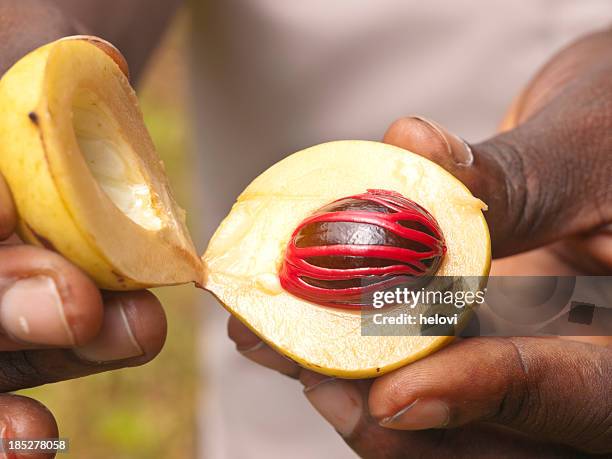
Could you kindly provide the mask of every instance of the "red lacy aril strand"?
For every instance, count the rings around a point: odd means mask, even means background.
[[[383,190],[369,190],[365,193],[339,199],[321,208],[299,224],[290,239],[279,274],[281,285],[288,292],[303,299],[322,305],[335,307],[358,308],[371,305],[368,299],[376,291],[381,291],[436,273],[446,251],[444,239],[440,228],[433,216],[419,205],[396,192]]]

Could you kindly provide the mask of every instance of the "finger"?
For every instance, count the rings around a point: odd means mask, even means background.
[[[228,323],[228,336],[235,342],[237,351],[253,362],[291,377],[297,378],[300,367],[294,362],[274,350],[265,343],[238,319],[234,316],[230,316]]]
[[[295,362],[280,354],[258,338],[251,330],[234,316],[230,316],[228,323],[228,336],[235,342],[237,351],[253,362],[265,367],[279,372],[293,378],[297,378],[301,368]]]
[[[517,227],[509,225],[509,215],[514,217],[516,224],[516,212],[521,210],[524,203],[526,188],[516,162],[502,155],[494,156],[478,151],[474,151],[468,144],[433,121],[418,117],[411,117],[398,120],[391,125],[385,135],[383,141],[400,147],[421,155],[437,163],[462,181],[474,195],[483,200],[489,206],[485,216],[490,227],[494,256],[504,255],[516,251],[517,247],[507,247],[513,244],[509,232]],[[509,179],[514,179],[515,183],[510,184]],[[504,172],[509,168],[509,173]]]
[[[56,253],[36,247],[24,245],[0,246],[0,334],[4,335],[4,339],[0,341],[1,350],[8,350],[35,345],[48,346],[73,346],[83,344],[96,335],[102,322],[103,307],[100,293],[94,283],[79,269]]]
[[[85,345],[70,349],[58,349],[30,350],[0,353],[0,393],[79,377],[120,368],[141,365],[149,361],[158,354],[163,346],[166,335],[166,319],[162,306],[152,293],[145,291],[112,293],[106,303],[102,326],[99,334]]]
[[[459,428],[451,431],[439,430],[431,430],[411,432],[383,428],[368,412],[368,393],[372,381],[352,381],[325,377],[302,369],[300,380],[305,385],[304,392],[305,396],[322,417],[327,420],[350,447],[362,458],[395,458],[416,457],[426,459],[449,457],[457,459],[511,458],[516,459],[537,457],[543,459],[578,457],[563,448],[541,444],[536,441],[522,437],[515,433],[504,431],[493,426],[483,426]]]
[[[551,247],[551,252],[556,255],[558,259],[562,260],[567,264],[574,267],[582,272],[591,275],[609,275],[612,271],[612,224],[600,228],[598,231],[561,241]]]
[[[10,190],[3,177],[0,174],[0,240],[5,239],[13,233],[15,229],[17,221],[17,214]]]
[[[579,146],[576,138],[566,139],[569,134],[560,128],[555,131],[554,124],[547,125],[540,114],[518,128],[495,137],[485,142],[470,146],[432,121],[416,117],[400,119],[391,125],[384,137],[385,142],[410,150],[436,162],[463,182],[473,194],[489,205],[485,215],[491,231],[494,257],[501,257],[527,250],[589,230],[612,218],[609,210],[601,205],[609,188],[606,184],[608,179],[595,169],[609,171],[610,164],[600,155],[593,161],[585,150],[589,142],[582,138]],[[581,123],[577,119],[574,124],[577,131],[589,132],[589,128],[580,128]],[[575,152],[585,153],[580,159]]]
[[[321,375],[308,370],[301,370],[299,377],[300,381],[304,386],[304,394],[308,400],[324,419],[326,419],[343,438],[348,438],[357,430],[358,426],[367,415],[367,395],[369,383],[362,381],[345,380]]]
[[[600,64],[603,53],[609,48],[610,38],[610,30],[604,30],[581,38],[561,50],[543,67],[539,71],[513,102],[501,124],[500,130],[509,130],[528,119],[562,93],[573,81],[590,72]]]
[[[53,439],[58,437],[58,429],[57,424],[53,416],[48,409],[38,402],[27,397],[9,394],[0,394],[0,438],[5,440],[12,439]],[[49,459],[54,457],[54,454],[48,453],[33,453],[22,454],[4,455],[0,452],[0,457],[9,457],[13,459]]]
[[[247,350],[249,350],[258,346],[262,343],[261,339],[238,319],[234,316],[230,315],[227,325],[228,336],[236,345],[237,350],[241,352]]]
[[[486,421],[509,427],[539,438],[572,446],[598,453],[612,451],[612,427],[610,417],[612,406],[612,349],[583,343],[541,338],[523,338],[491,339],[475,338],[461,341],[429,357],[380,378],[373,384],[369,399],[370,412],[385,428],[415,430],[461,426],[476,421]]]

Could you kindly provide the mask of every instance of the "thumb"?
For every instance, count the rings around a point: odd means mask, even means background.
[[[505,458],[519,459],[524,458],[554,459],[576,457],[587,458],[584,454],[576,452],[565,446],[548,444],[536,439],[528,438],[524,435],[501,426],[482,424],[474,424],[453,429],[434,429],[410,431],[384,427],[368,411],[368,394],[373,380],[345,380],[325,377],[303,369],[300,374],[300,381],[305,385],[304,392],[307,399],[323,418],[329,422],[360,458],[433,458],[476,459]],[[426,422],[434,413],[420,406],[416,415]]]
[[[547,338],[520,338],[494,339],[475,338],[459,342],[427,358],[375,380],[369,395],[370,413],[386,428],[406,430],[417,430],[439,427],[458,427],[476,421],[485,421],[514,429],[539,439],[560,443],[596,453],[612,452],[612,421],[609,416],[612,405],[612,349],[588,344]]]
[[[488,211],[484,213],[491,230],[494,257],[500,257],[535,248],[565,237],[589,230],[601,223],[602,213],[591,204],[595,196],[579,185],[593,182],[593,177],[581,177],[591,170],[588,164],[583,164],[587,158],[570,161],[565,152],[551,147],[550,134],[544,129],[526,124],[481,143],[470,146],[460,138],[433,122],[419,117],[401,118],[391,125],[384,136],[384,142],[404,148],[436,162],[463,182],[473,194],[488,204]]]

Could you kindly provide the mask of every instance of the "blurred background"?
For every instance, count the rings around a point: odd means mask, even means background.
[[[60,436],[70,438],[70,457],[94,459],[149,459],[153,458],[182,459],[196,457],[196,441],[197,395],[202,383],[198,379],[198,368],[196,346],[200,315],[195,303],[197,296],[204,294],[190,285],[155,290],[166,309],[169,325],[167,342],[159,357],[143,367],[121,370],[28,390],[21,392],[41,401],[54,413],[60,427]],[[186,52],[189,22],[187,11],[182,11],[174,20],[148,66],[146,73],[137,90],[146,122],[158,151],[164,161],[178,201],[189,211],[194,197],[190,192],[190,162],[191,150],[187,107],[188,73]]]

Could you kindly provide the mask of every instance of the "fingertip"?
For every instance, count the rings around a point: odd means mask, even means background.
[[[481,384],[483,375],[488,371],[486,358],[481,360],[481,365],[477,366],[479,346],[483,350],[491,347],[491,340],[485,340],[480,346],[481,338],[473,338],[456,342],[424,359],[420,360],[377,378],[373,383],[369,393],[368,402],[372,416],[379,420],[391,417],[419,399],[455,399],[471,396],[471,389],[477,392]]]
[[[434,121],[418,116],[412,116],[399,119],[392,123],[384,136],[383,141],[420,155],[436,163],[461,181],[473,195],[487,204],[488,210],[485,215],[489,226],[493,243],[493,252],[495,257],[506,256],[538,245],[533,237],[518,237],[516,233],[529,234],[529,227],[522,228],[520,219],[524,216],[525,196],[526,187],[522,173],[520,157],[511,139],[497,137],[472,146]]]
[[[120,297],[128,323],[136,341],[142,349],[143,355],[135,362],[136,366],[149,361],[156,357],[164,346],[167,334],[167,320],[165,312],[161,303],[152,292],[145,290],[140,291],[122,292],[115,295]]]
[[[44,249],[24,245],[15,248],[21,252],[23,257],[31,259],[32,271],[39,265],[55,282],[61,299],[66,323],[72,334],[73,340],[72,345],[82,345],[95,337],[99,331],[102,324],[103,314],[103,303],[100,291],[93,281],[79,268],[57,253]]]
[[[99,290],[92,280],[76,267],[71,265],[64,273],[63,279],[65,280],[64,289],[60,288],[60,294],[64,300],[64,312],[67,324],[72,333],[74,340],[74,345],[81,345],[87,343],[98,334],[103,322],[104,307],[102,297]]]
[[[162,349],[166,339],[167,325],[165,313],[160,303],[154,295],[147,291],[134,291],[132,292],[106,292],[103,322],[100,331],[96,337],[83,346],[75,348],[74,352],[81,360],[93,363],[127,366],[137,366],[146,363],[154,358]]]
[[[484,411],[507,390],[508,376],[514,368],[511,349],[507,341],[501,338],[483,338],[477,337],[458,341],[424,359],[420,360],[382,376],[375,381],[371,388],[368,401],[370,410],[373,417],[380,420],[393,418],[417,401],[426,402],[436,401],[438,407],[443,403],[450,407],[451,419],[451,426],[457,426],[474,419],[474,413]],[[411,414],[417,413],[423,408],[431,414],[431,407],[421,402],[419,410],[413,410]],[[438,415],[443,410],[437,410]]]
[[[429,158],[444,159],[448,152],[448,146],[438,128],[432,122],[421,117],[413,116],[401,118],[393,122],[388,129],[383,138],[383,142],[408,150],[412,152]]]
[[[371,416],[378,420],[384,419],[389,417],[406,405],[410,403],[410,396],[406,396],[405,391],[400,387],[402,379],[395,377],[394,373],[403,370],[400,369],[378,378],[373,382],[368,395],[368,405]]]
[[[228,335],[232,341],[236,344],[237,351],[242,355],[253,362],[262,366],[279,372],[294,379],[298,378],[300,371],[300,367],[293,361],[277,352],[260,339],[260,338],[238,319],[231,315],[227,324]]]
[[[453,174],[455,169],[460,166],[468,166],[472,164],[474,159],[472,150],[466,142],[437,123],[424,117],[416,116],[412,116],[399,119],[392,123],[383,137],[383,142],[400,147],[425,157],[439,164]]]
[[[399,147],[403,147],[405,140],[410,137],[411,127],[411,117],[403,117],[398,119],[397,119],[390,124],[385,133],[382,140],[385,143],[397,146]]]
[[[334,379],[330,377],[306,369],[302,369],[299,375],[299,379],[303,386],[305,391],[309,390],[318,384],[329,379]]]
[[[244,352],[256,346],[261,342],[260,338],[238,319],[233,315],[228,318],[227,328],[228,336],[236,345],[237,350]]]
[[[0,394],[0,436],[4,439],[52,439],[57,438],[59,433],[57,423],[51,412],[41,403],[28,397],[11,394]],[[25,456],[31,459],[44,459],[53,457],[53,453],[32,453]],[[21,454],[10,457],[21,458]]]
[[[95,284],[84,272],[57,253],[38,247],[26,245],[1,246],[0,251],[3,261],[0,267],[0,298],[2,306],[0,310],[0,325],[6,333],[19,342],[47,346],[71,346],[83,344],[95,336],[100,329],[103,311],[101,295]]]
[[[364,416],[364,393],[358,382],[328,377],[321,379],[310,380],[310,376],[306,376],[305,381],[311,384],[305,387],[304,392],[305,397],[323,418],[327,420],[340,435],[348,441],[355,440],[354,435],[362,423]]]

